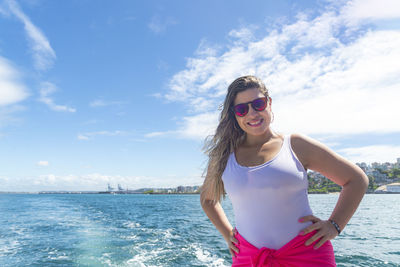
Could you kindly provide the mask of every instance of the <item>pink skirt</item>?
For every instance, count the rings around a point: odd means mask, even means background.
[[[246,266],[257,267],[279,267],[283,266],[304,267],[315,267],[323,266],[325,267],[336,266],[334,253],[332,245],[330,241],[326,241],[320,248],[314,250],[313,246],[317,244],[318,240],[306,247],[304,243],[317,231],[313,231],[303,236],[302,235],[298,235],[278,250],[266,248],[265,247],[258,249],[247,241],[238,233],[235,236],[238,242],[239,253],[235,255],[237,256],[232,258],[233,262],[232,267]]]

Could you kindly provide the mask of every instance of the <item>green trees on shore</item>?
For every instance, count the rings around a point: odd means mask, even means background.
[[[323,193],[340,192],[341,190],[341,186],[337,185],[325,177],[321,175],[314,172],[308,172],[308,179],[309,184],[308,193]],[[400,168],[393,168],[389,170],[384,170],[380,168],[375,168],[378,172],[387,176],[389,184],[391,179],[393,183],[400,178]],[[381,184],[377,184],[374,175],[368,175],[369,183],[368,192],[372,192],[376,190]]]
[[[308,192],[311,193],[324,193],[339,192],[341,191],[341,187],[328,179],[319,177],[318,179],[313,178],[310,174],[309,172],[308,175],[308,179],[309,183]]]

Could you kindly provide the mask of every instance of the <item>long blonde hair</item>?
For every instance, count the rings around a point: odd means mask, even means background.
[[[224,184],[223,186],[222,175],[225,169],[230,153],[234,152],[245,139],[245,133],[238,124],[233,111],[233,105],[237,94],[246,90],[255,88],[259,89],[261,93],[268,97],[268,91],[264,83],[258,78],[254,76],[242,76],[233,81],[228,88],[227,96],[226,95],[216,131],[214,135],[207,137],[204,147],[204,153],[209,156],[207,167],[205,170],[206,176],[202,189],[202,201],[209,200],[216,202],[221,201],[221,197],[225,195]]]

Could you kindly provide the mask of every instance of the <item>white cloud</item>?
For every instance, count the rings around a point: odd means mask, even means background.
[[[161,132],[163,131],[159,131],[157,132],[151,132],[144,135],[144,137],[149,138],[164,136],[174,134],[172,133],[176,133],[176,131],[169,131]]]
[[[41,31],[41,30],[32,23],[30,19],[21,9],[16,1],[12,0],[7,0],[8,7],[12,14],[16,16],[24,25],[26,33],[30,42],[32,52],[35,64],[35,68],[39,70],[46,70],[52,66],[55,59],[56,55],[49,42],[45,35]]]
[[[187,139],[194,139],[196,140],[203,139],[207,136],[213,134],[215,128],[216,128],[218,120],[218,115],[220,115],[217,112],[213,113],[205,113],[192,116],[189,116],[182,118],[182,122],[179,123],[179,129],[172,131],[158,131],[149,133],[144,135],[145,138],[150,138],[166,136],[169,137],[175,137]]]
[[[121,131],[118,130],[114,131],[105,131],[89,132],[81,134],[78,134],[77,138],[79,139],[77,140],[88,140],[92,137],[97,136],[120,136],[127,135],[128,133],[124,131]]]
[[[248,27],[243,27],[239,29],[234,29],[229,32],[228,35],[229,36],[237,39],[242,41],[249,40],[249,41],[253,39],[254,39],[254,35],[252,29],[251,29]],[[254,26],[253,28],[255,28]]]
[[[183,117],[183,124],[178,131],[180,136],[186,138],[202,139],[207,136],[213,134],[214,131],[217,125],[218,119],[218,113],[204,113],[193,116]]]
[[[155,33],[158,34],[164,33],[168,27],[169,27],[178,23],[173,17],[168,17],[164,18],[158,15],[154,15],[148,25],[149,29]]]
[[[350,20],[373,19],[391,19],[400,17],[400,1],[396,0],[356,0],[354,1],[350,1],[343,9],[343,14],[347,16]]]
[[[96,99],[89,103],[89,106],[92,107],[102,107],[114,105],[120,105],[124,103],[120,101],[107,101],[100,99]]]
[[[182,136],[203,139],[217,123],[217,115],[212,116],[213,119],[201,119],[211,110],[215,110],[222,101],[229,83],[239,76],[253,73],[265,81],[273,99],[273,109],[275,116],[274,129],[286,132],[297,131],[309,134],[356,134],[370,132],[388,133],[393,132],[400,132],[400,124],[393,122],[398,121],[398,99],[400,99],[400,41],[400,30],[381,31],[368,28],[355,19],[352,27],[348,26],[354,10],[349,10],[349,4],[341,8],[328,6],[324,12],[313,18],[308,15],[300,14],[294,23],[280,25],[268,30],[263,38],[253,38],[253,28],[232,30],[229,35],[237,39],[218,53],[195,53],[194,57],[188,59],[185,69],[177,73],[171,78],[166,98],[171,101],[182,101],[190,107],[189,115],[183,118],[184,124],[178,126]],[[400,17],[387,11],[378,17]],[[394,8],[392,4],[387,7],[381,5],[380,9]],[[201,43],[202,51],[207,51],[207,47]],[[360,5],[360,1],[353,4]]]
[[[20,77],[21,75],[19,71],[15,68],[11,62],[4,58],[0,56],[0,128],[8,124],[13,124],[21,120],[13,115],[16,113],[22,111],[26,108],[19,104],[30,96],[26,87],[22,82]],[[0,137],[4,135],[0,133]]]
[[[357,162],[359,163],[364,162],[368,163],[377,162],[383,163],[384,162],[392,162],[390,163],[396,162],[396,158],[400,158],[400,146],[384,145],[371,145],[373,146],[356,147],[352,147],[338,150],[339,153],[343,153],[344,156],[353,162]]]
[[[15,69],[9,61],[4,58],[0,56],[0,106],[4,106],[17,103],[22,101],[28,97],[29,95],[26,88],[20,80],[20,76],[19,72]]]
[[[351,45],[333,50],[331,56],[311,59],[302,59],[302,70],[296,70],[294,63],[287,70],[286,76],[291,77],[293,73],[299,73],[311,79],[306,80],[298,91],[282,96],[278,94],[275,106],[275,112],[277,124],[286,130],[294,129],[310,133],[328,133],[353,134],[371,132],[400,132],[400,125],[395,123],[397,114],[397,100],[400,96],[398,88],[400,84],[400,66],[395,66],[400,57],[400,39],[400,32],[390,31],[371,32],[362,37]],[[329,67],[329,72],[323,73],[323,68]],[[322,72],[314,75],[316,69]]]
[[[59,111],[74,112],[76,111],[76,109],[63,105],[59,105],[55,104],[53,99],[49,96],[52,94],[56,91],[57,91],[57,87],[53,84],[49,82],[43,82],[41,83],[40,96],[39,101],[45,104],[51,109],[55,111]]]
[[[49,166],[49,162],[47,161],[40,161],[36,163],[38,164],[36,165],[41,166]]]
[[[78,134],[77,139],[80,140],[89,140],[89,137],[81,134]]]
[[[200,56],[206,57],[207,56],[216,56],[220,50],[221,48],[221,47],[215,44],[210,43],[207,39],[203,38],[200,42],[195,52],[194,53],[195,55]]]

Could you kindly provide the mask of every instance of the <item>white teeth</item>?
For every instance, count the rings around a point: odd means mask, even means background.
[[[256,125],[260,124],[261,120],[259,120],[255,122],[249,122],[248,124],[253,126]]]

